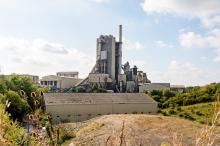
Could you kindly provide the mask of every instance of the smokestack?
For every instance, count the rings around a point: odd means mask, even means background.
[[[122,42],[122,25],[119,25],[119,42]]]

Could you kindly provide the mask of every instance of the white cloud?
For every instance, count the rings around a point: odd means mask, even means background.
[[[99,3],[105,3],[111,1],[109,0],[89,0],[91,1]]]
[[[142,44],[138,41],[134,41],[134,42],[125,38],[123,38],[123,43],[124,47],[122,47],[128,50],[140,50],[144,48],[143,44]]]
[[[81,76],[85,77],[89,72],[93,66],[95,62],[94,58],[76,49],[72,48],[67,48],[63,45],[58,43],[49,42],[45,40],[41,39],[28,40],[12,37],[8,37],[0,36],[0,52],[1,52],[0,56],[1,68],[3,73],[8,74],[15,72],[16,73],[24,73],[35,74],[39,75],[54,74],[58,71],[66,71],[75,70],[79,71]]]
[[[167,43],[161,40],[156,41],[154,42],[155,46],[155,47],[160,48],[173,48],[173,45]]]
[[[179,37],[179,41],[181,46],[187,48],[191,48],[195,47],[200,48],[212,48],[216,49],[216,58],[215,56],[214,61],[220,61],[220,29],[212,29],[214,30],[210,30],[206,35],[202,36],[193,32],[185,32],[181,33]]]
[[[220,70],[214,70],[216,71],[211,70],[207,70],[201,69],[197,67],[193,64],[189,62],[181,62],[174,60],[170,62],[168,67],[167,68],[164,72],[160,71],[154,71],[149,73],[149,76],[152,82],[169,82],[172,84],[180,84],[184,85],[189,86],[203,85],[208,84],[212,82],[220,82],[219,78]]]
[[[218,0],[165,0],[145,0],[142,4],[141,2],[142,9],[148,14],[156,13],[161,14],[174,14],[180,16],[184,16],[189,18],[196,17],[200,19],[202,23],[206,26],[212,26],[219,25],[220,19],[220,1]]]
[[[215,15],[217,16],[209,17],[205,17],[201,20],[204,25],[208,27],[214,27],[215,25],[219,25],[220,23],[220,15]]]

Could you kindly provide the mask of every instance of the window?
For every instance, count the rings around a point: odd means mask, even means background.
[[[69,117],[71,117],[71,115],[66,115]]]
[[[54,81],[54,86],[57,86],[57,81]]]

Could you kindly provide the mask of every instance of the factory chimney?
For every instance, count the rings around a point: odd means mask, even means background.
[[[119,25],[119,42],[122,42],[122,25]]]
[[[118,79],[118,77],[121,73],[122,59],[122,25],[119,25],[119,42],[116,43],[116,52],[115,56],[116,60],[115,58],[116,61],[115,68],[116,66],[115,71],[115,78],[117,83],[119,84]]]

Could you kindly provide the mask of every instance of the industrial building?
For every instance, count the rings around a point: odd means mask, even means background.
[[[108,90],[113,90],[113,91],[118,93],[131,92],[138,92],[138,84],[140,83],[144,84],[145,83],[149,83],[151,82],[147,77],[146,73],[143,72],[138,70],[137,66],[130,68],[129,62],[126,62],[123,66],[122,63],[122,43],[123,45],[122,38],[122,25],[119,25],[119,37],[118,42],[115,37],[111,35],[101,35],[98,39],[97,37],[96,58],[96,63],[88,77],[83,80],[74,87],[78,87],[81,86],[90,87],[94,85],[94,84],[99,85],[99,86]],[[122,74],[122,68],[124,72]]]
[[[62,76],[53,75],[49,75],[47,76],[43,76],[40,81],[40,85],[43,86],[51,88],[51,91],[63,91],[70,88],[74,86],[82,80],[83,79],[79,79],[74,77]]]
[[[75,71],[76,72],[57,72],[56,75],[61,77],[65,77],[78,78],[79,73]]]
[[[46,112],[51,114],[52,118],[55,123],[66,122],[78,122],[90,119],[91,118],[102,115],[115,114],[157,114],[157,102],[156,102],[146,94],[136,93],[45,93],[44,98],[46,106]]]
[[[161,90],[170,90],[170,83],[147,83],[139,85],[139,92],[142,93],[146,92],[146,91]]]
[[[144,84],[139,84],[139,93],[143,93],[147,91],[148,93],[148,91],[159,90],[169,90],[173,92],[176,92],[183,93],[185,89],[185,86],[183,85],[170,85],[170,83],[146,83]]]

